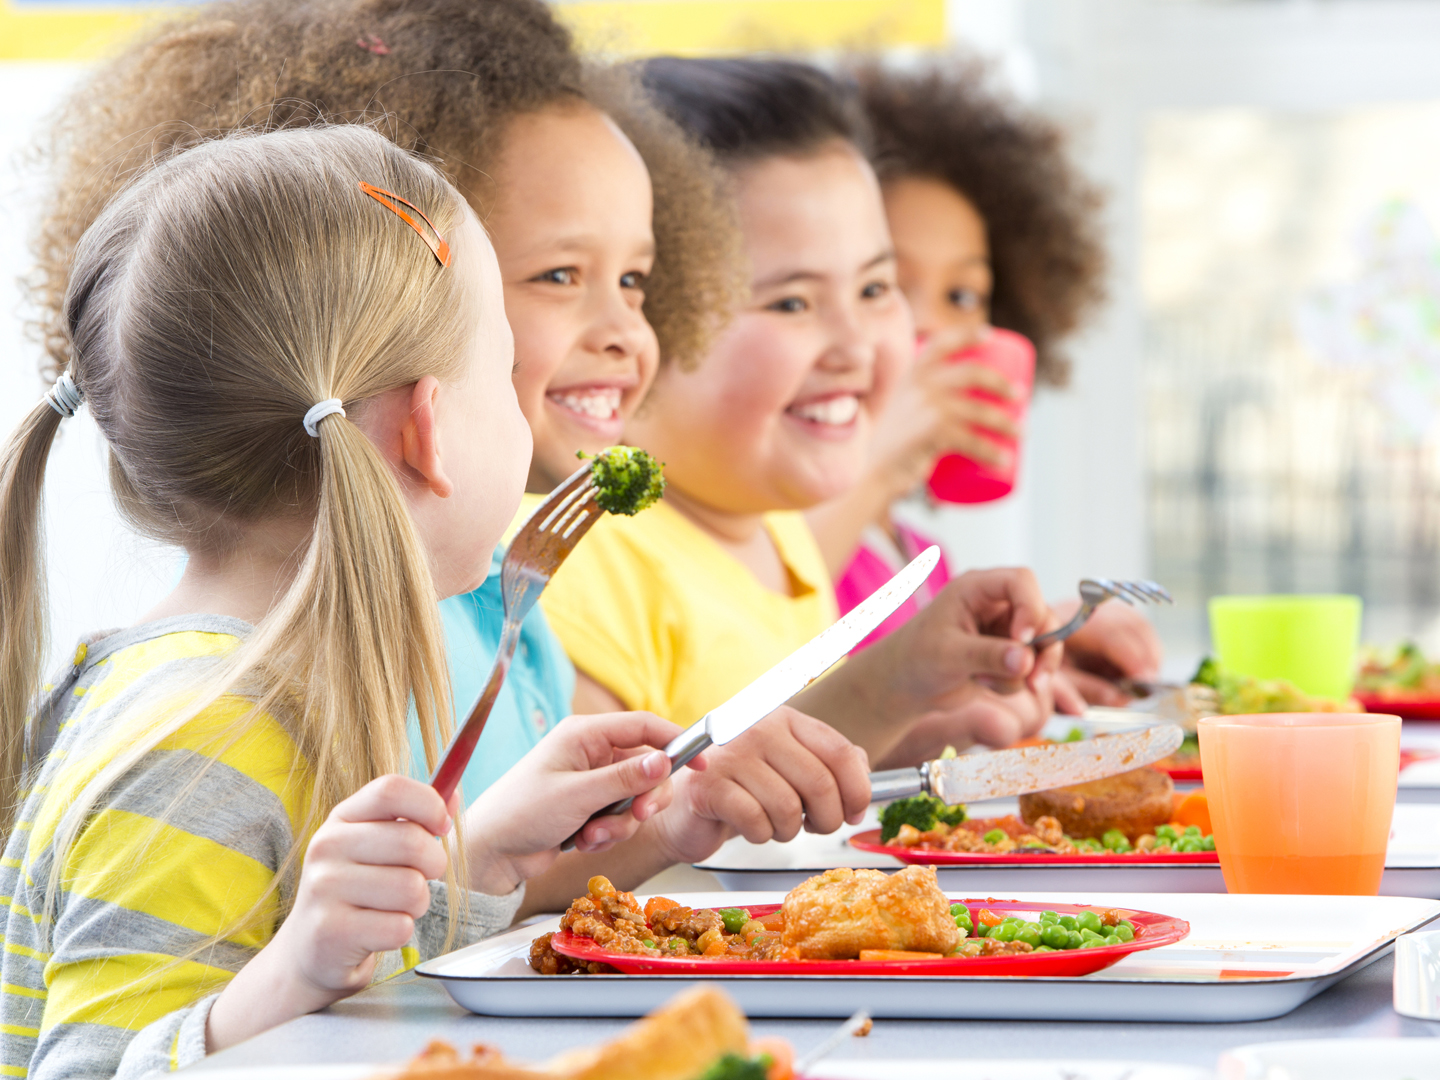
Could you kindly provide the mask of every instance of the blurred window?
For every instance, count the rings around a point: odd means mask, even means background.
[[[1155,112],[1146,122],[1141,193],[1147,472],[1152,575],[1174,589],[1179,604],[1166,623],[1202,650],[1205,634],[1204,600],[1219,592],[1355,592],[1366,600],[1366,638],[1380,643],[1415,634],[1440,647],[1440,270],[1440,102],[1298,114],[1246,108]]]

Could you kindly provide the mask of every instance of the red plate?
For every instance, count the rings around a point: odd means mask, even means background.
[[[1142,865],[1187,864],[1219,865],[1216,852],[1153,853],[1072,855],[1045,853],[1032,854],[959,852],[937,851],[888,845],[879,843],[880,830],[876,829],[854,834],[849,843],[858,850],[891,856],[909,864],[946,866],[965,865],[989,866],[1044,865]]]
[[[625,974],[814,976],[849,975],[997,976],[1006,975],[1073,977],[1107,968],[1127,954],[1178,942],[1189,934],[1189,922],[1160,914],[1128,909],[1012,901],[951,898],[951,903],[965,903],[973,915],[982,908],[1002,913],[1053,911],[1063,915],[1116,910],[1135,925],[1135,937],[1131,942],[1110,946],[1043,953],[914,961],[806,960],[763,961],[694,957],[647,957],[612,952],[597,945],[592,939],[561,930],[551,937],[555,952],[583,961],[607,963]],[[780,904],[748,905],[752,917],[762,917],[779,909]]]
[[[1191,768],[1169,768],[1162,770],[1174,781],[1198,781],[1203,779],[1202,770],[1196,766]]]
[[[1357,693],[1354,695],[1368,712],[1397,715],[1404,719],[1419,720],[1440,720],[1440,699],[1428,698],[1406,698],[1394,699],[1371,694]]]

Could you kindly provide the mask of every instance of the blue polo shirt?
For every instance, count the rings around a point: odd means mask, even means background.
[[[462,782],[466,806],[539,742],[540,738],[570,713],[575,686],[575,669],[545,619],[538,604],[523,622],[520,640],[505,681]],[[473,591],[440,602],[452,688],[455,728],[466,720],[488,677],[498,647],[504,616],[500,582],[503,549],[496,549],[485,584]],[[424,755],[412,714],[411,741],[413,761],[424,762]]]

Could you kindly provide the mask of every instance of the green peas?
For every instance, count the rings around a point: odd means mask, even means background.
[[[1118,941],[1125,942],[1129,942],[1133,940],[1135,935],[1133,929],[1127,925],[1121,924],[1115,928],[1116,932],[1114,936]]]
[[[1201,850],[1209,852],[1215,851],[1215,844],[1213,835],[1205,836],[1202,840],[1202,846]]]
[[[1179,839],[1179,834],[1173,826],[1166,824],[1160,826],[1155,830],[1155,834],[1157,841],[1170,843],[1172,844]]]
[[[1054,948],[1043,944],[1032,949],[1032,953],[1046,953],[1056,951]]]
[[[1103,939],[1103,935],[1097,931],[1086,927],[1079,931],[1082,941],[1088,941],[1098,939]]]
[[[1003,830],[997,828],[991,830],[984,834],[983,840],[988,844],[995,844],[1005,839],[1007,835]]]
[[[1124,833],[1117,829],[1106,830],[1101,839],[1101,843],[1105,849],[1116,852],[1125,852],[1131,850],[1131,845]]]
[[[1084,940],[1080,931],[1076,930],[1068,931],[1066,949],[1075,949],[1080,947]]]
[[[1111,943],[1102,936],[1097,935],[1082,942],[1079,947],[1082,949],[1099,947],[1103,947]]]
[[[1086,852],[1099,852],[1105,850],[1101,842],[1092,838],[1084,838],[1074,841],[1078,850]]]
[[[1063,949],[1067,947],[1069,935],[1069,931],[1056,923],[1048,923],[1041,928],[1040,935],[1043,944],[1054,949]]]
[[[1078,929],[1078,925],[1074,916],[1066,915],[1058,918],[1058,923],[1068,931],[1074,931]]]
[[[1199,838],[1203,835],[1199,825],[1191,825],[1186,827],[1183,836],[1190,836]]]
[[[726,908],[719,911],[723,927],[725,932],[733,934],[739,933],[746,923],[750,921],[750,913],[744,908]]]
[[[681,938],[670,938],[667,943],[667,947],[670,951],[689,955],[690,950],[685,940]]]
[[[656,944],[653,940],[649,939],[643,939],[642,943],[645,947],[650,948],[655,948]]]
[[[1203,842],[1200,838],[1187,835],[1181,837],[1174,845],[1174,850],[1178,853],[1191,853],[1203,851]]]
[[[973,929],[973,935],[977,938],[984,938],[989,936],[990,928],[983,923],[977,923]]]
[[[1059,919],[1059,914],[1053,911],[1046,910],[1039,913],[1039,920],[1041,924],[1053,923],[1057,923]]]
[[[1094,912],[1086,910],[1075,917],[1076,924],[1079,929],[1098,933],[1101,927],[1100,917]]]
[[[992,929],[989,935],[993,939],[1004,942],[1009,942],[1015,940],[1016,936],[1016,929],[1014,925],[1009,923],[1004,923]]]
[[[1026,924],[1016,932],[1015,940],[1031,945],[1032,949],[1042,944],[1042,933],[1037,924]]]
[[[953,917],[965,914],[968,918],[968,910],[964,904],[955,903],[950,905],[950,913]]]

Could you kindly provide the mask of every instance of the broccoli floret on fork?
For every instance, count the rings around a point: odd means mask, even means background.
[[[596,453],[591,461],[591,470],[597,504],[608,513],[632,516],[654,504],[663,494],[665,484],[661,464],[641,448],[627,446],[614,446]],[[583,452],[576,455],[583,459],[587,456]]]

